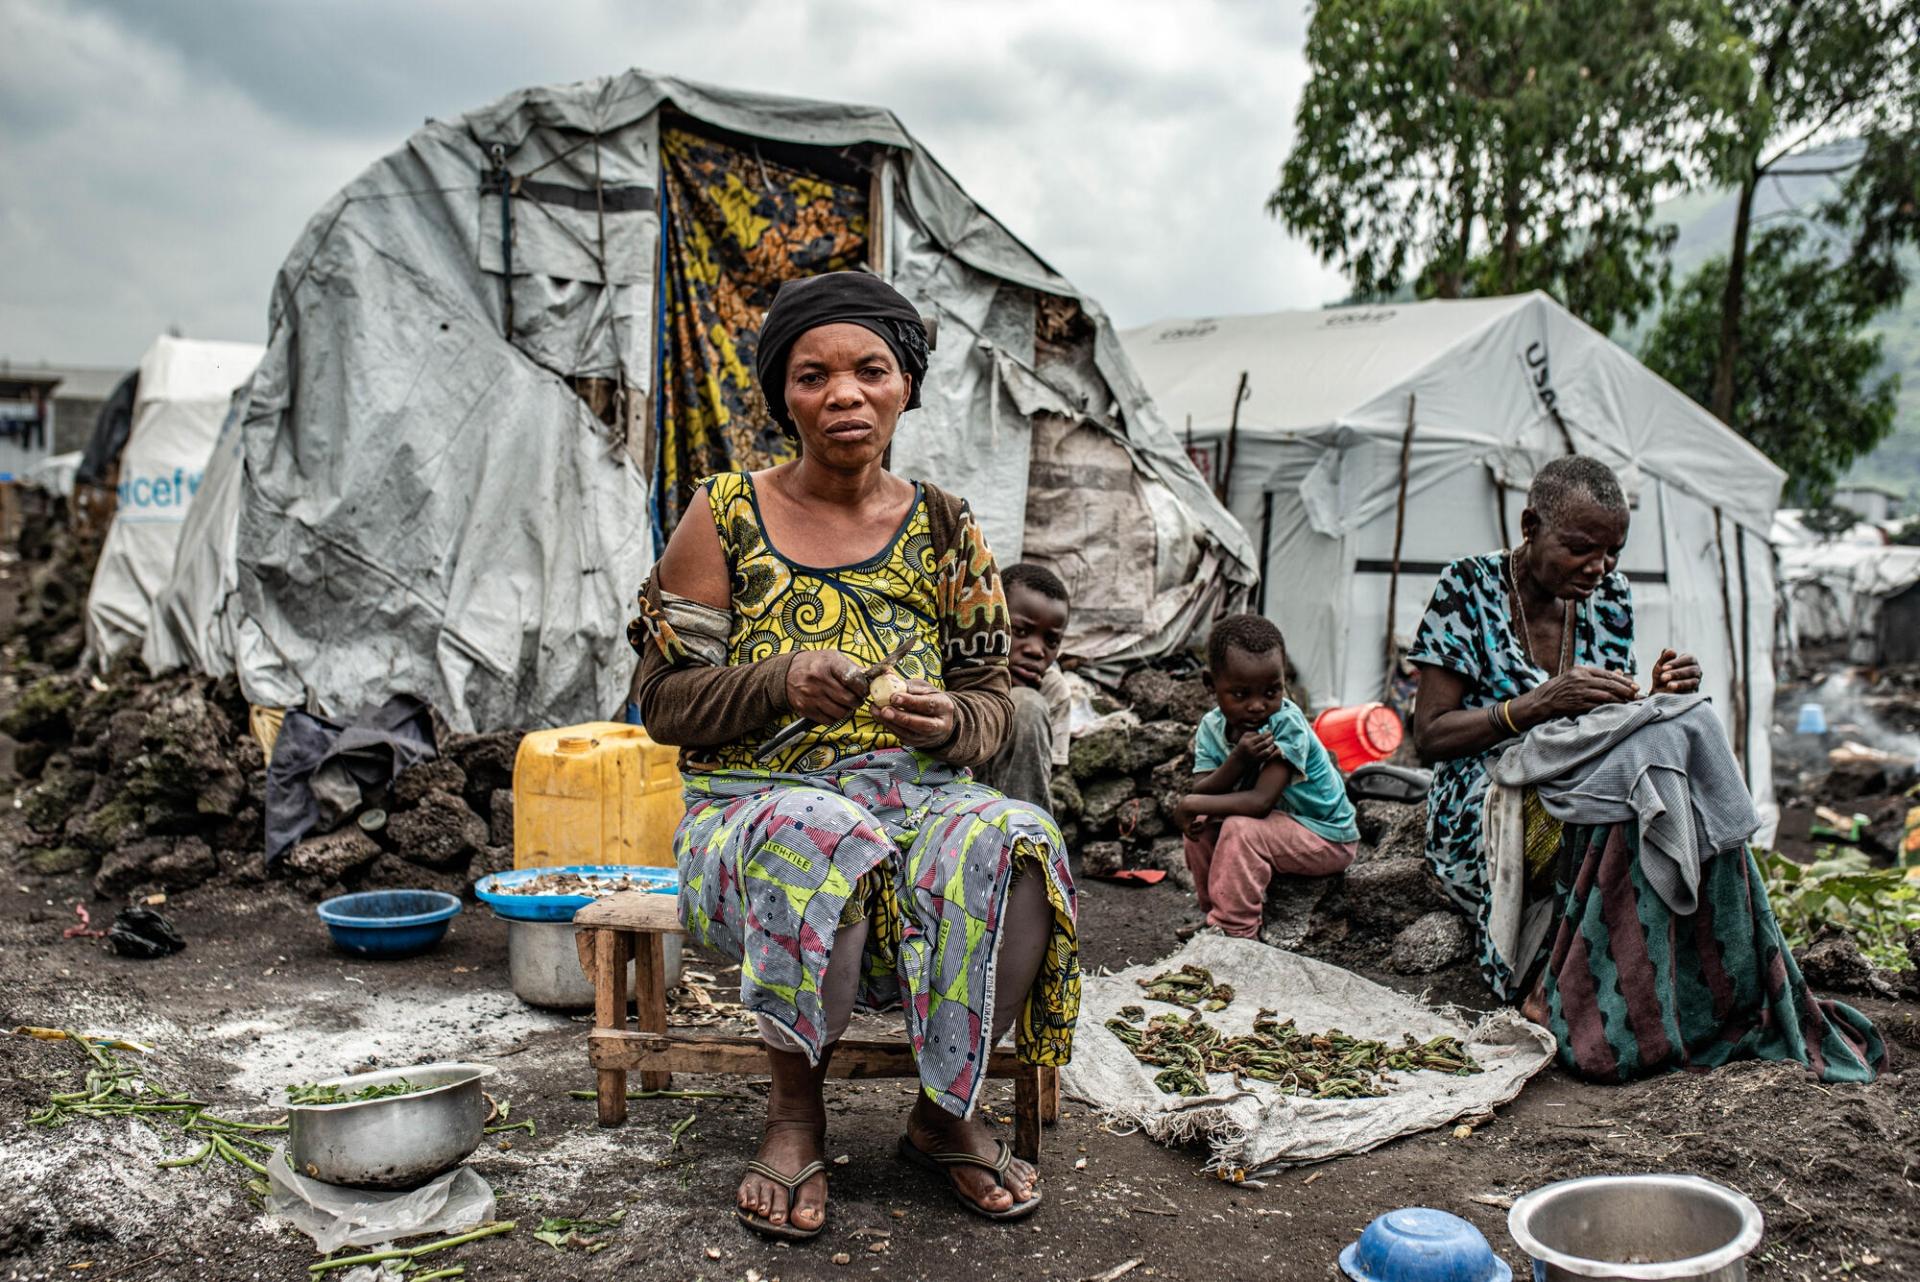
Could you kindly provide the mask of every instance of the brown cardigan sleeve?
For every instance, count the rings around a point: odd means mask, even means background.
[[[655,573],[650,573],[639,595],[639,615],[629,624],[629,640],[641,657],[636,693],[643,724],[651,738],[663,744],[690,747],[714,747],[774,729],[787,715],[786,682],[793,655],[789,653],[746,665],[715,666],[696,660],[669,623]]]

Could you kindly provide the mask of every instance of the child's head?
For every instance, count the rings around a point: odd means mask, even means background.
[[[1231,729],[1242,732],[1260,727],[1279,709],[1287,695],[1285,679],[1286,660],[1283,636],[1272,622],[1259,614],[1245,613],[1222,617],[1214,626],[1208,647],[1207,683]]]
[[[1037,686],[1047,668],[1057,661],[1071,609],[1067,587],[1053,571],[1033,562],[1020,562],[1006,569],[1001,575],[1012,626],[1011,672],[1015,680],[1027,686]]]

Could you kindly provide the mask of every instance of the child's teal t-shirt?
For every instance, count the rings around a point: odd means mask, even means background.
[[[1276,809],[1292,815],[1305,827],[1332,842],[1353,842],[1359,839],[1355,809],[1346,794],[1344,779],[1331,755],[1318,740],[1296,703],[1285,699],[1280,708],[1262,728],[1272,736],[1281,756],[1296,771],[1296,780],[1284,790]],[[1203,717],[1194,738],[1194,774],[1209,774],[1225,763],[1234,746],[1226,741],[1226,718],[1217,707]]]

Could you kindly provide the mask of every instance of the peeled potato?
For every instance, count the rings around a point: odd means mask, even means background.
[[[890,668],[884,670],[877,676],[872,679],[869,685],[869,703],[876,708],[888,706],[895,702],[899,695],[906,693],[908,686],[907,680],[896,671]]]

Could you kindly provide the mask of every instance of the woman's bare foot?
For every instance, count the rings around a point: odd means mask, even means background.
[[[773,1074],[762,1144],[755,1159],[779,1173],[794,1174],[824,1157],[825,1113],[822,1086],[825,1076],[827,1055],[817,1067],[808,1064],[805,1054],[768,1050]],[[775,1226],[791,1222],[794,1228],[811,1231],[824,1223],[827,1199],[827,1177],[823,1171],[801,1184],[790,1208],[787,1188],[756,1172],[749,1171],[738,1188],[738,1208]]]
[[[909,1141],[925,1153],[968,1152],[992,1162],[998,1154],[998,1141],[978,1115],[967,1120],[953,1116],[920,1094],[906,1124]],[[999,1212],[1029,1200],[1038,1192],[1039,1175],[1033,1166],[1016,1158],[1008,1166],[1002,1187],[991,1170],[960,1164],[947,1168],[948,1177],[960,1194],[989,1212]]]
[[[1551,1017],[1549,1005],[1544,989],[1544,976],[1541,981],[1536,982],[1518,1008],[1523,1017],[1536,1024],[1546,1027]]]

